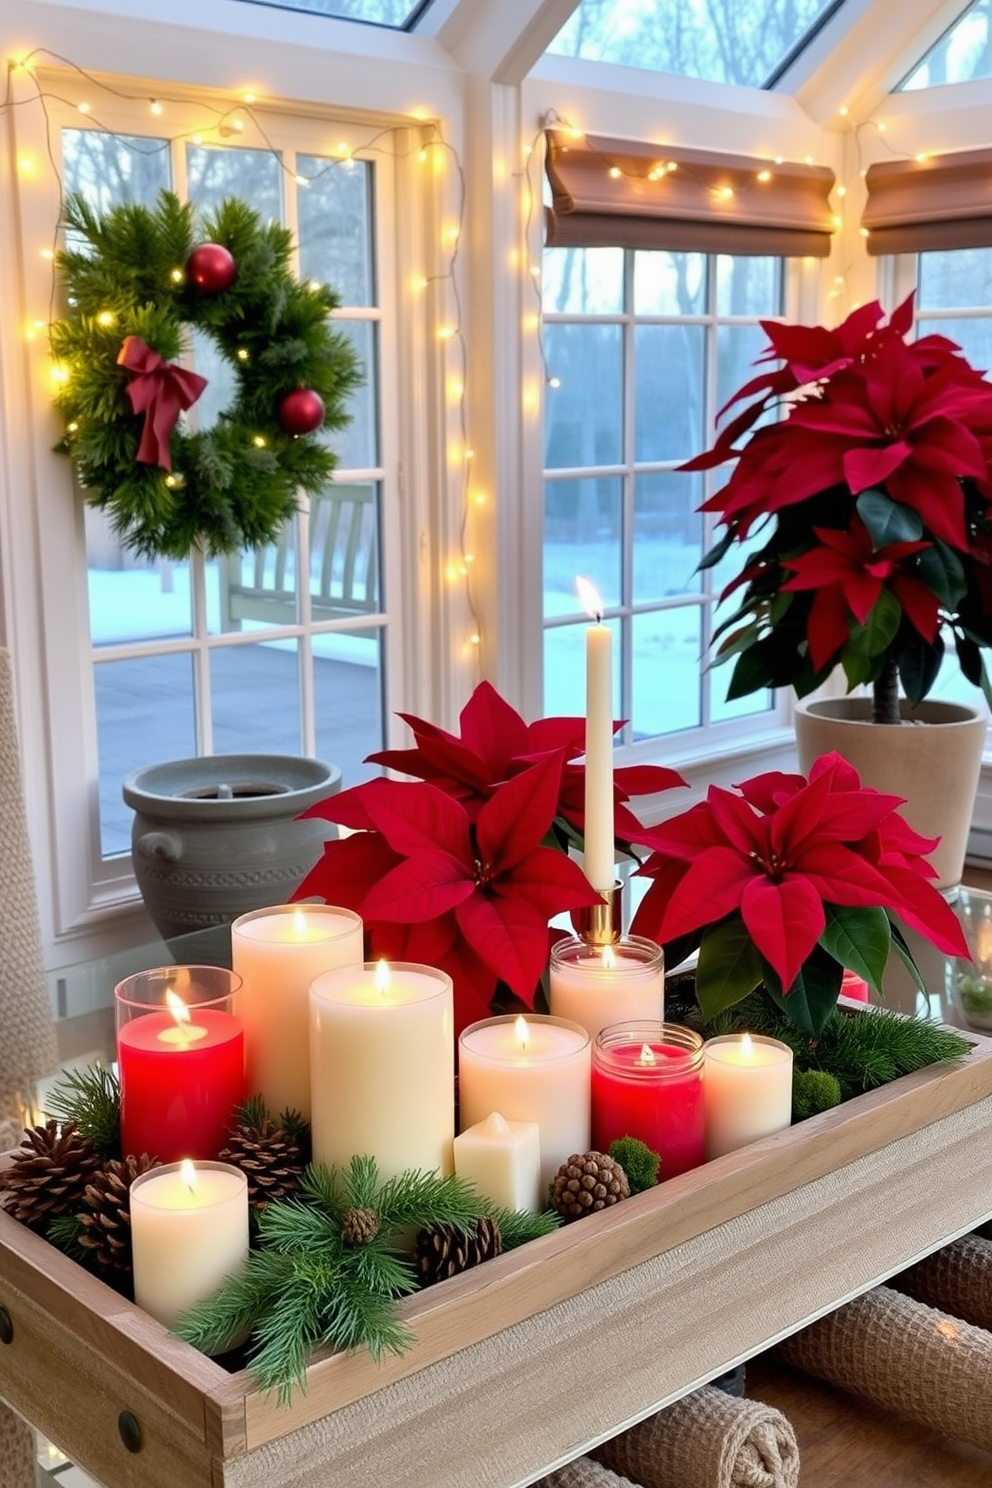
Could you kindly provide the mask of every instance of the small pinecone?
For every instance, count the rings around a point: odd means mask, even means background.
[[[414,1258],[417,1277],[423,1287],[454,1276],[502,1253],[502,1239],[498,1224],[487,1216],[481,1216],[475,1221],[473,1230],[463,1235],[451,1224],[440,1224],[419,1230],[416,1238]]]
[[[15,1219],[33,1228],[41,1228],[51,1219],[74,1212],[81,1206],[85,1189],[94,1174],[102,1165],[102,1159],[92,1139],[81,1135],[73,1122],[61,1124],[53,1119],[25,1131],[20,1146],[13,1155],[11,1167],[0,1177],[0,1186],[6,1195],[5,1206]]]
[[[560,1167],[554,1180],[552,1192],[552,1206],[567,1223],[615,1204],[630,1196],[630,1188],[626,1173],[620,1164],[608,1155],[594,1151],[583,1154],[574,1154]]]
[[[158,1160],[143,1153],[139,1158],[129,1155],[121,1161],[111,1160],[95,1173],[84,1194],[84,1207],[77,1216],[80,1227],[79,1244],[90,1252],[97,1265],[106,1270],[130,1273],[132,1265],[130,1216],[130,1186],[138,1176],[159,1165]]]
[[[380,1225],[379,1217],[375,1210],[365,1207],[349,1209],[342,1218],[342,1238],[344,1242],[353,1246],[359,1246],[371,1243],[378,1233]]]
[[[307,1160],[297,1137],[267,1116],[257,1124],[241,1124],[231,1133],[228,1143],[219,1154],[219,1160],[238,1166],[247,1176],[250,1207],[264,1209],[269,1203],[293,1197],[298,1193],[300,1181]]]

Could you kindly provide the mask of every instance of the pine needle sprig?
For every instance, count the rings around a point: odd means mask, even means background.
[[[301,1199],[285,1199],[268,1204],[258,1215],[258,1235],[261,1243],[283,1253],[339,1251],[342,1245],[340,1220],[325,1210]]]
[[[410,1170],[387,1181],[377,1193],[373,1203],[383,1228],[404,1229],[412,1226],[421,1227],[440,1224],[448,1224],[467,1233],[476,1219],[487,1212],[487,1205],[472,1185],[456,1175],[442,1177],[432,1172]]]
[[[91,1067],[68,1069],[47,1097],[46,1108],[47,1115],[64,1124],[72,1121],[80,1134],[91,1139],[101,1155],[107,1158],[119,1158],[121,1154],[120,1115],[120,1083],[113,1069],[95,1064]]]
[[[46,1233],[46,1240],[76,1262],[83,1265],[92,1264],[92,1254],[79,1242],[83,1231],[77,1215],[68,1214],[59,1216],[50,1221]]]
[[[535,1214],[520,1210],[512,1210],[499,1207],[488,1206],[486,1212],[498,1227],[504,1252],[514,1249],[530,1241],[555,1232],[563,1223],[562,1218],[554,1211],[548,1210]]]

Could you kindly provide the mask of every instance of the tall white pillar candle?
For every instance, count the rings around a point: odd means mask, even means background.
[[[356,1154],[374,1156],[383,1180],[412,1168],[449,1174],[453,1171],[454,1105],[453,991],[451,978],[435,968],[413,964],[380,962],[324,973],[315,979],[310,992],[311,1119],[314,1161],[345,1166]]]
[[[793,1052],[786,1044],[774,1039],[754,1034],[744,1033],[714,1037],[704,1044],[704,1096],[707,1160],[715,1158],[791,1125]]]
[[[570,1155],[588,1150],[590,1139],[591,1044],[587,1031],[579,1025],[559,1018],[509,1014],[475,1023],[462,1032],[459,1048],[459,1086],[460,1126],[463,1131],[497,1111],[508,1121],[535,1122],[540,1130],[542,1192],[546,1190],[560,1166]]]
[[[550,958],[550,1010],[553,1015],[565,1018],[585,1027],[592,1041],[603,1028],[616,1024],[664,1021],[664,955],[660,946],[644,937],[628,936],[611,945],[595,948],[576,936],[555,943]]]
[[[310,1117],[309,988],[319,973],[344,966],[360,966],[364,958],[362,920],[350,910],[321,904],[277,905],[245,914],[232,923],[232,964],[243,980],[236,1008],[245,1032],[246,1086],[249,1095],[261,1094],[273,1115],[292,1108]]]
[[[541,1190],[540,1128],[533,1122],[509,1122],[494,1111],[484,1120],[462,1131],[454,1140],[455,1174],[473,1184],[481,1195],[499,1207],[538,1213],[545,1207]]]
[[[134,1180],[130,1190],[130,1216],[135,1300],[140,1307],[171,1329],[180,1313],[214,1294],[228,1277],[244,1266],[249,1250],[249,1216],[247,1176],[238,1169],[223,1163],[182,1161],[151,1169]]]
[[[588,581],[580,579],[577,583],[581,598],[595,621],[586,631],[586,719],[584,819],[584,870],[592,887],[600,893],[609,892],[614,887],[616,858],[614,831],[612,674],[612,629],[601,622],[602,600]]]

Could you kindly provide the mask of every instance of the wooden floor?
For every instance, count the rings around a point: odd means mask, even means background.
[[[779,1408],[791,1423],[799,1441],[801,1466],[800,1488],[989,1488],[992,1483],[992,1454],[902,1419],[777,1362],[766,1355],[747,1363],[746,1396]]]

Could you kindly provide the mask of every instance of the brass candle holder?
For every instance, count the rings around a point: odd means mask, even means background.
[[[618,879],[610,890],[601,892],[601,903],[572,910],[571,918],[576,934],[592,948],[600,949],[618,943],[623,933],[623,884]]]

